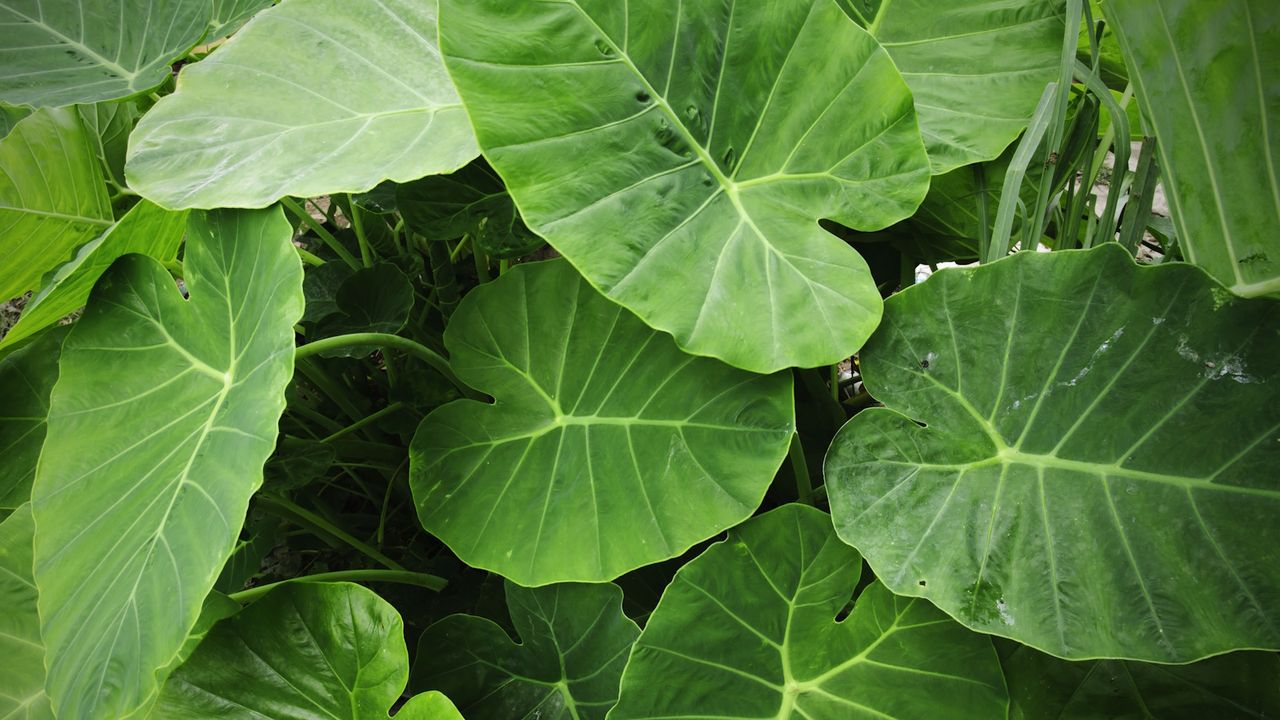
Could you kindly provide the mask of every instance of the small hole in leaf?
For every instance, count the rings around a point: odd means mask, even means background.
[[[639,102],[644,103],[649,102],[651,98],[649,94],[643,90],[636,92],[635,98]]]
[[[918,586],[923,587],[927,587],[927,581],[923,579],[922,579],[918,581]]]
[[[922,359],[920,363],[921,368],[923,369],[927,369],[930,367],[930,363],[928,359]]]

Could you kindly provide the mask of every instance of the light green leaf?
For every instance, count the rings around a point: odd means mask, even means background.
[[[1206,718],[1274,718],[1280,713],[1280,657],[1267,653],[1235,653],[1205,660],[1190,665],[1172,666],[1113,660],[1067,662],[1023,646],[1001,659],[1011,698],[1010,720],[1095,720],[1099,718],[1141,718],[1153,720],[1202,720]]]
[[[909,91],[886,52],[829,0],[786,0],[775,4],[593,1],[514,4],[505,0],[441,0],[441,46],[488,160],[502,176],[525,221],[579,269],[593,285],[689,350],[756,372],[835,363],[862,345],[879,320],[882,302],[864,260],[817,224],[823,216],[859,230],[880,229],[911,214],[927,190],[929,170]]]
[[[964,165],[996,158],[1027,127],[1046,84],[1057,78],[1064,33],[1064,3],[1060,0],[1016,0],[997,4],[986,0],[882,0],[870,3],[839,0],[851,17],[867,28],[888,52],[911,90],[934,174],[942,174]]]
[[[634,648],[623,675],[621,696],[610,720],[686,718],[842,720],[848,718],[943,718],[983,720],[1004,717],[1008,701],[997,658],[989,639],[966,631],[926,602],[894,596],[878,582],[870,584],[857,599],[847,618],[836,622],[857,586],[862,565],[857,553],[837,540],[829,516],[811,507],[793,504],[774,510],[730,532],[729,537],[680,569],[663,595]]]
[[[758,376],[681,352],[675,344],[593,290],[567,262],[525,263],[467,294],[453,316],[444,337],[455,372],[466,383],[495,397],[495,405],[462,399],[435,410],[420,426],[411,445],[411,484],[422,524],[469,565],[491,570],[526,586],[575,581],[606,581],[640,566],[680,555],[692,545],[746,519],[755,510],[786,453],[794,425],[790,374]]]
[[[508,259],[524,256],[543,246],[546,242],[527,228],[499,176],[483,159],[479,159],[449,176],[432,176],[396,187],[395,199],[406,225],[413,231],[432,241],[461,239],[465,234],[490,257]]]
[[[76,248],[112,224],[112,212],[107,196],[102,173],[94,152],[93,144],[75,109],[44,109],[24,118],[0,143],[0,302],[37,288],[43,274],[68,259]]]
[[[115,224],[98,237],[78,248],[73,258],[56,269],[25,307],[22,316],[0,343],[0,348],[10,345],[51,325],[83,306],[96,282],[118,257],[131,253],[138,253],[166,262],[174,260],[185,233],[187,213],[166,211],[143,199]]]
[[[170,64],[185,54],[205,33],[210,11],[209,0],[59,0],[51,3],[38,0],[0,0],[0,25],[5,27],[5,38],[0,47],[0,101],[14,105],[57,106],[113,100],[139,94],[155,88],[170,76]]]
[[[165,207],[263,207],[286,195],[306,197],[339,192],[364,192],[386,179],[402,182],[457,169],[478,155],[472,131],[438,54],[435,3],[406,0],[372,0],[366,4],[338,0],[288,0],[255,16],[230,42],[199,63],[183,68],[176,92],[160,101],[140,122],[131,140],[127,171],[130,187]]]
[[[1023,253],[984,267],[945,270],[886,301],[886,320],[860,356],[865,387],[887,408],[862,411],[839,432],[826,458],[827,487],[839,535],[863,553],[882,581],[897,594],[925,597],[974,630],[1004,636],[1072,660],[1109,657],[1182,663],[1236,648],[1280,648],[1280,474],[1280,302],[1237,299],[1197,268],[1178,263],[1140,269],[1119,245],[1108,243],[1088,251]]]
[[[511,718],[539,718],[547,720],[602,720],[617,700],[619,681],[630,650],[641,629],[622,613],[622,592],[615,584],[565,584],[533,589],[522,588],[508,581],[505,586],[507,602],[519,640],[515,643],[501,627],[488,619],[466,615],[452,615],[434,624],[422,635],[412,679],[413,688],[443,690],[465,713],[468,720],[507,720]]]
[[[37,610],[37,592],[32,577],[32,544],[35,529],[29,504],[24,504],[0,524],[0,608],[0,657],[4,658],[4,671],[0,673],[0,718],[7,720],[52,720],[54,716],[44,689],[44,656]]]
[[[331,718],[335,720],[364,720],[387,717],[388,710],[400,696],[408,676],[408,660],[402,620],[396,610],[371,591],[354,584],[294,582],[279,587],[232,618],[217,624],[188,660],[170,678],[160,696],[154,716],[168,720],[220,718]],[[404,720],[462,720],[455,709],[439,694],[415,698],[395,716]]]
[[[58,376],[58,360],[66,330],[54,330],[28,345],[0,359],[0,388],[4,401],[0,414],[0,509],[16,508],[30,500],[32,486],[45,435],[50,393]]]
[[[292,228],[278,209],[259,212],[219,211],[190,217],[184,277],[191,299],[184,300],[167,271],[155,260],[134,254],[119,259],[98,283],[85,312],[64,344],[58,383],[53,390],[46,441],[33,492],[34,514],[40,529],[35,548],[35,569],[49,674],[46,688],[63,717],[121,717],[151,697],[196,621],[202,602],[235,544],[250,496],[262,481],[262,465],[273,448],[293,360],[293,327],[302,313],[301,266],[291,242]]]
[[[1171,212],[1185,258],[1201,266],[1239,295],[1248,297],[1280,293],[1280,181],[1280,73],[1280,17],[1273,0],[1243,0],[1225,5],[1187,0],[1168,0],[1158,3],[1112,0],[1106,3],[1107,15],[1121,45],[1141,104],[1152,123]]]
[[[209,38],[220,38],[230,35],[235,32],[258,12],[274,4],[276,0],[213,0],[213,10],[210,22]]]

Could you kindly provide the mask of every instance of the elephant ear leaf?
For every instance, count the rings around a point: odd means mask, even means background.
[[[262,481],[262,466],[273,449],[293,365],[294,325],[302,314],[302,269],[291,240],[292,229],[279,209],[252,212],[218,211],[191,215],[184,269],[190,300],[185,300],[167,270],[151,258],[131,254],[118,260],[97,284],[83,316],[63,344],[58,382],[51,395],[47,435],[33,490],[33,513],[40,530],[34,547],[42,634],[47,652],[47,690],[60,717],[124,717],[151,698],[196,621],[203,602],[235,545],[251,495]]]
[[[443,337],[456,373],[464,382],[495,397],[493,405],[471,400],[458,400],[433,411],[419,426],[410,449],[411,485],[422,524],[471,566],[489,569],[525,586],[611,580],[637,567],[678,556],[694,544],[746,519],[755,511],[786,454],[795,425],[790,374],[757,375],[681,352],[670,337],[654,330],[591,288],[565,260],[523,264],[466,294]]]
[[[408,676],[408,659],[402,619],[395,609],[371,591],[355,584],[296,582],[278,588],[232,617],[215,625],[188,660],[168,679],[152,716],[169,720],[202,720],[213,717],[246,720],[268,717],[319,717],[337,720],[365,720],[384,717],[403,692]],[[396,715],[397,720],[462,720],[453,704],[439,692],[415,696]]]
[[[5,670],[0,676],[0,717],[15,720],[52,720],[54,716],[44,688],[44,657],[37,606],[37,592],[32,573],[32,548],[35,528],[29,504],[23,504],[0,524],[0,596],[4,601],[4,610],[0,615],[0,655],[4,658]]]
[[[1280,301],[1238,299],[1199,269],[1182,263],[1140,268],[1118,244],[1109,243],[1088,251],[1024,253],[981,267],[948,269],[887,300],[886,321],[860,355],[867,390],[887,407],[861,412],[837,434],[824,467],[839,536],[862,552],[883,582],[896,593],[927,598],[964,624],[1070,659],[1106,657],[1180,663],[1236,649],[1280,647],[1280,455]]]
[[[579,269],[591,284],[694,354],[712,356],[755,373],[835,363],[853,353],[875,328],[881,312],[881,298],[862,256],[817,224],[824,217],[859,230],[877,230],[909,216],[926,193],[930,171],[910,92],[886,51],[828,0],[789,0],[785,2],[691,3],[674,0],[626,4],[610,0],[517,4],[502,0],[442,0],[441,48],[486,157],[502,177],[525,222]]]
[[[506,600],[520,639],[517,645],[500,626],[486,619],[465,615],[450,616],[432,625],[422,636],[412,687],[440,689],[462,708],[468,720],[505,720],[512,717],[542,718],[546,720],[602,720],[617,700],[619,681],[630,649],[641,630],[622,613],[622,591],[613,584],[565,584],[529,589],[506,582]]]
[[[1007,698],[997,656],[989,638],[970,633],[925,601],[895,596],[877,581],[865,587],[844,620],[837,622],[859,582],[861,558],[836,537],[828,515],[809,506],[791,504],[752,519],[679,570],[647,622],[624,671],[619,703],[609,716],[611,720],[654,720],[679,717],[793,720],[858,717],[918,719],[943,717],[971,720],[1005,717]]]

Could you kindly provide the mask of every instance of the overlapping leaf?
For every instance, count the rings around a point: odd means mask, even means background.
[[[299,583],[283,585],[230,619],[217,624],[186,663],[172,675],[162,691],[154,715],[171,720],[218,718],[331,718],[335,720],[365,720],[384,717],[401,694],[408,678],[408,660],[402,620],[396,610],[374,593],[354,584]],[[440,693],[428,693],[412,698],[394,717],[403,720],[462,720],[454,707]]]
[[[946,270],[888,300],[885,322],[860,357],[867,390],[888,407],[863,411],[839,432],[826,461],[827,486],[839,535],[862,552],[885,584],[899,594],[925,597],[973,629],[1009,637],[1065,658],[1112,657],[1180,663],[1237,648],[1280,648],[1280,474],[1280,306],[1277,301],[1237,299],[1198,269],[1180,263],[1140,269],[1120,246],[1110,243],[1086,252],[1022,253],[985,267]]]
[[[0,347],[15,343],[53,324],[84,305],[95,283],[118,257],[132,253],[143,254],[164,262],[174,260],[185,233],[187,213],[166,211],[143,199],[116,223],[96,238],[77,248],[74,257],[58,267],[26,305],[20,318],[0,342]]]
[[[60,716],[123,717],[149,699],[196,621],[202,602],[235,544],[250,496],[262,480],[262,465],[273,448],[292,366],[294,324],[302,313],[301,267],[290,241],[292,229],[279,210],[256,212],[221,211],[191,217],[184,274],[191,301],[184,300],[167,271],[152,259],[132,254],[117,261],[99,282],[82,317],[64,344],[59,379],[53,391],[45,446],[33,490],[33,511],[40,530],[35,542],[35,570],[49,673],[46,686]]]
[[[830,0],[788,0],[776,3],[618,3],[611,0],[515,4],[501,0],[443,0],[441,46],[487,158],[504,179],[527,224],[572,262],[595,286],[688,349],[757,372],[838,362],[857,349],[878,322],[882,302],[862,257],[816,224],[824,216],[863,231],[882,228],[911,214],[927,189],[929,170],[909,91],[886,52]]]
[[[396,204],[409,228],[429,240],[453,240],[468,236],[482,251],[495,258],[515,258],[525,255],[542,246],[544,241],[528,229],[500,179],[482,158],[447,176],[432,176],[399,186],[396,190]]]
[[[0,142],[0,302],[37,288],[43,274],[69,259],[74,250],[112,224],[112,212],[93,144],[75,109],[44,109],[26,117]]]
[[[677,556],[692,545],[744,520],[756,509],[787,449],[794,422],[789,374],[752,375],[710,359],[685,355],[675,344],[593,290],[566,261],[520,265],[468,294],[452,318],[444,338],[456,373],[465,382],[494,396],[494,405],[463,399],[436,410],[420,425],[411,447],[411,483],[422,524],[470,565],[492,570],[528,587],[558,582],[609,580],[639,566]]]
[[[38,0],[1,0],[0,5],[0,27],[6,28],[0,44],[0,101],[16,105],[57,106],[113,100],[134,95],[156,88],[170,76],[170,64],[183,55],[205,34],[210,15],[210,0],[60,0],[53,2]]]
[[[478,154],[468,121],[438,55],[434,3],[394,0],[353,3],[342,0],[290,0],[259,13],[233,40],[203,61],[187,67],[179,78],[178,89],[145,115],[131,139],[127,173],[131,187],[164,207],[263,207],[286,195],[305,196],[369,190],[383,180],[406,181],[459,168]]]
[[[1153,3],[1117,0],[1106,4],[1107,15],[1123,49],[1138,96],[1153,126],[1170,208],[1183,254],[1239,294],[1247,297],[1280,294],[1280,177],[1280,75],[1273,70],[1280,64],[1280,16],[1271,0],[1244,0],[1223,6],[1186,0]]]
[[[911,90],[934,174],[943,174],[961,166],[996,158],[1027,126],[1046,84],[1057,77],[1064,32],[1063,3],[1055,0],[1018,0],[996,4],[983,0],[839,0],[851,16],[870,31],[890,55]]]
[[[837,624],[836,617],[850,601],[862,567],[857,553],[837,540],[828,515],[805,505],[788,505],[753,520],[682,568],[664,593],[635,646],[622,678],[621,696],[610,720],[654,720],[679,717],[756,718],[835,720],[846,718],[994,718],[1005,716],[1007,697],[996,654],[988,638],[967,631],[924,601],[896,597],[876,581],[861,593],[847,618]]]
[[[0,716],[8,720],[51,720],[54,716],[44,689],[44,656],[37,610],[37,592],[32,576],[32,544],[35,529],[29,504],[24,504],[0,524],[0,604],[5,609],[0,614],[0,657],[4,658],[5,671],[0,673]]]
[[[469,720],[506,720],[510,718],[543,718],[547,720],[602,720],[617,700],[619,682],[627,657],[640,629],[622,613],[622,591],[613,584],[563,584],[527,590],[509,582],[505,586],[507,602],[520,642],[514,643],[503,628],[484,618],[455,614],[432,625],[421,638],[413,680],[414,689],[440,689],[457,704]]]
[[[213,0],[212,13],[210,23],[209,38],[223,37],[231,34],[237,30],[257,13],[274,4],[275,0]]]
[[[58,376],[58,359],[66,330],[55,330],[36,341],[0,359],[0,386],[3,390],[4,403],[0,413],[0,508],[15,508],[29,501],[32,486],[45,435],[50,393]]]

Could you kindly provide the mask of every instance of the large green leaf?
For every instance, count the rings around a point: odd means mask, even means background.
[[[619,681],[630,650],[641,629],[622,613],[622,592],[615,584],[562,584],[531,590],[506,582],[506,600],[520,641],[515,643],[500,626],[484,618],[455,614],[434,624],[422,635],[412,681],[414,689],[439,689],[458,704],[469,720],[509,720],[513,718],[538,718],[548,720],[602,720],[617,700]]]
[[[457,169],[477,156],[474,137],[437,50],[435,3],[395,0],[355,3],[344,0],[289,0],[261,12],[209,58],[183,69],[176,92],[160,101],[140,122],[131,140],[127,172],[131,187],[165,207],[263,207],[286,195],[305,196],[369,190],[384,179],[403,181]]]
[[[172,675],[162,691],[153,716],[167,720],[222,718],[243,718],[363,720],[387,717],[389,707],[400,697],[408,676],[408,660],[402,620],[396,610],[373,592],[357,585],[297,582],[284,585],[231,618],[216,625],[187,661]],[[454,707],[437,692],[413,698],[395,717],[404,720],[462,720]]]
[[[213,0],[209,34],[211,38],[223,37],[233,33],[260,11],[274,4],[276,0]]]
[[[58,0],[50,3],[39,0],[0,0],[0,27],[6,27],[0,45],[0,101],[16,105],[61,106],[118,99],[151,90],[169,78],[171,63],[182,56],[204,35],[210,16],[210,0]]]
[[[1017,0],[995,3],[985,0],[838,0],[855,20],[867,28],[888,52],[914,96],[920,126],[935,175],[966,165],[995,158],[1026,128],[1047,83],[1057,79],[1064,33],[1064,3],[1060,0]]]
[[[442,0],[441,47],[487,158],[504,179],[526,222],[572,262],[596,287],[695,354],[714,356],[755,372],[834,363],[854,352],[876,327],[882,303],[863,258],[816,223],[823,216],[860,230],[877,230],[911,214],[927,190],[929,169],[910,93],[886,52],[830,0],[792,0],[770,3],[689,3],[678,0],[629,4],[608,0],[515,4],[505,0]]]
[[[54,330],[25,347],[0,359],[0,395],[5,399],[0,414],[0,508],[11,509],[28,502],[45,435],[50,393],[58,376],[58,359],[66,330]]]
[[[1227,4],[1177,0],[1154,3],[1131,0],[1111,0],[1106,3],[1107,16],[1121,44],[1139,99],[1153,126],[1170,207],[1185,258],[1203,267],[1239,295],[1254,296],[1280,293],[1280,179],[1280,73],[1280,17],[1273,0],[1241,0]]]
[[[30,506],[24,504],[0,524],[0,608],[0,657],[4,658],[4,671],[0,673],[0,718],[7,720],[52,720],[53,713],[44,690],[44,656],[37,610],[37,592],[32,577],[32,548],[34,528]]]
[[[26,117],[0,142],[0,302],[37,288],[43,274],[69,258],[77,247],[91,239],[112,223],[112,212],[94,146],[75,109],[44,109]]]
[[[1009,720],[1094,720],[1098,718],[1141,718],[1145,720],[1180,720],[1272,718],[1280,716],[1280,657],[1270,653],[1233,653],[1188,665],[1174,666],[1112,660],[1073,662],[1061,660],[1023,646],[1002,658],[1011,701]]]
[[[422,523],[471,566],[489,569],[528,587],[556,582],[610,580],[633,568],[679,555],[690,546],[746,519],[758,506],[787,450],[794,423],[790,375],[758,376],[681,352],[667,335],[656,332],[596,292],[563,260],[521,265],[466,295],[444,334],[454,370],[463,381],[494,396],[495,405],[462,399],[435,410],[419,427],[411,448],[411,483]]]
[[[396,205],[409,229],[431,240],[455,240],[469,234],[476,246],[492,257],[515,258],[528,254],[545,243],[526,226],[501,180],[482,158],[450,175],[426,177],[397,187],[395,195]]]
[[[187,302],[159,262],[139,255],[121,257],[100,280],[83,315],[64,344],[58,383],[53,390],[46,440],[33,491],[34,514],[40,530],[35,545],[35,569],[49,673],[47,687],[59,714],[66,717],[120,717],[153,695],[166,667],[181,647],[236,540],[250,496],[262,480],[262,466],[274,445],[293,358],[293,326],[302,313],[301,266],[290,240],[293,230],[279,209],[256,212],[221,211],[191,216],[185,262]]]
[[[0,343],[0,347],[12,344],[49,326],[83,306],[97,280],[119,256],[137,252],[167,262],[175,258],[185,233],[187,213],[166,211],[143,199],[119,221],[98,237],[78,248],[73,258],[56,269],[24,308],[22,316]]]
[[[926,597],[966,625],[1069,658],[1111,657],[1180,663],[1238,648],[1280,648],[1280,473],[1280,302],[1237,299],[1197,268],[1178,263],[1140,269],[1119,245],[1109,243],[1089,251],[1025,253],[982,267],[945,270],[886,302],[886,320],[860,356],[865,387],[888,408],[862,411],[838,433],[826,460],[826,479],[839,536],[862,551],[882,581],[898,594]]]
[[[610,720],[710,717],[839,720],[847,718],[924,718],[987,719],[1005,716],[1007,697],[996,654],[988,638],[968,632],[926,602],[894,596],[877,582],[862,591],[847,618],[836,622],[858,585],[861,563],[857,553],[837,540],[828,515],[808,506],[788,505],[750,521],[681,569],[663,595],[636,644],[623,675],[621,696]]]

